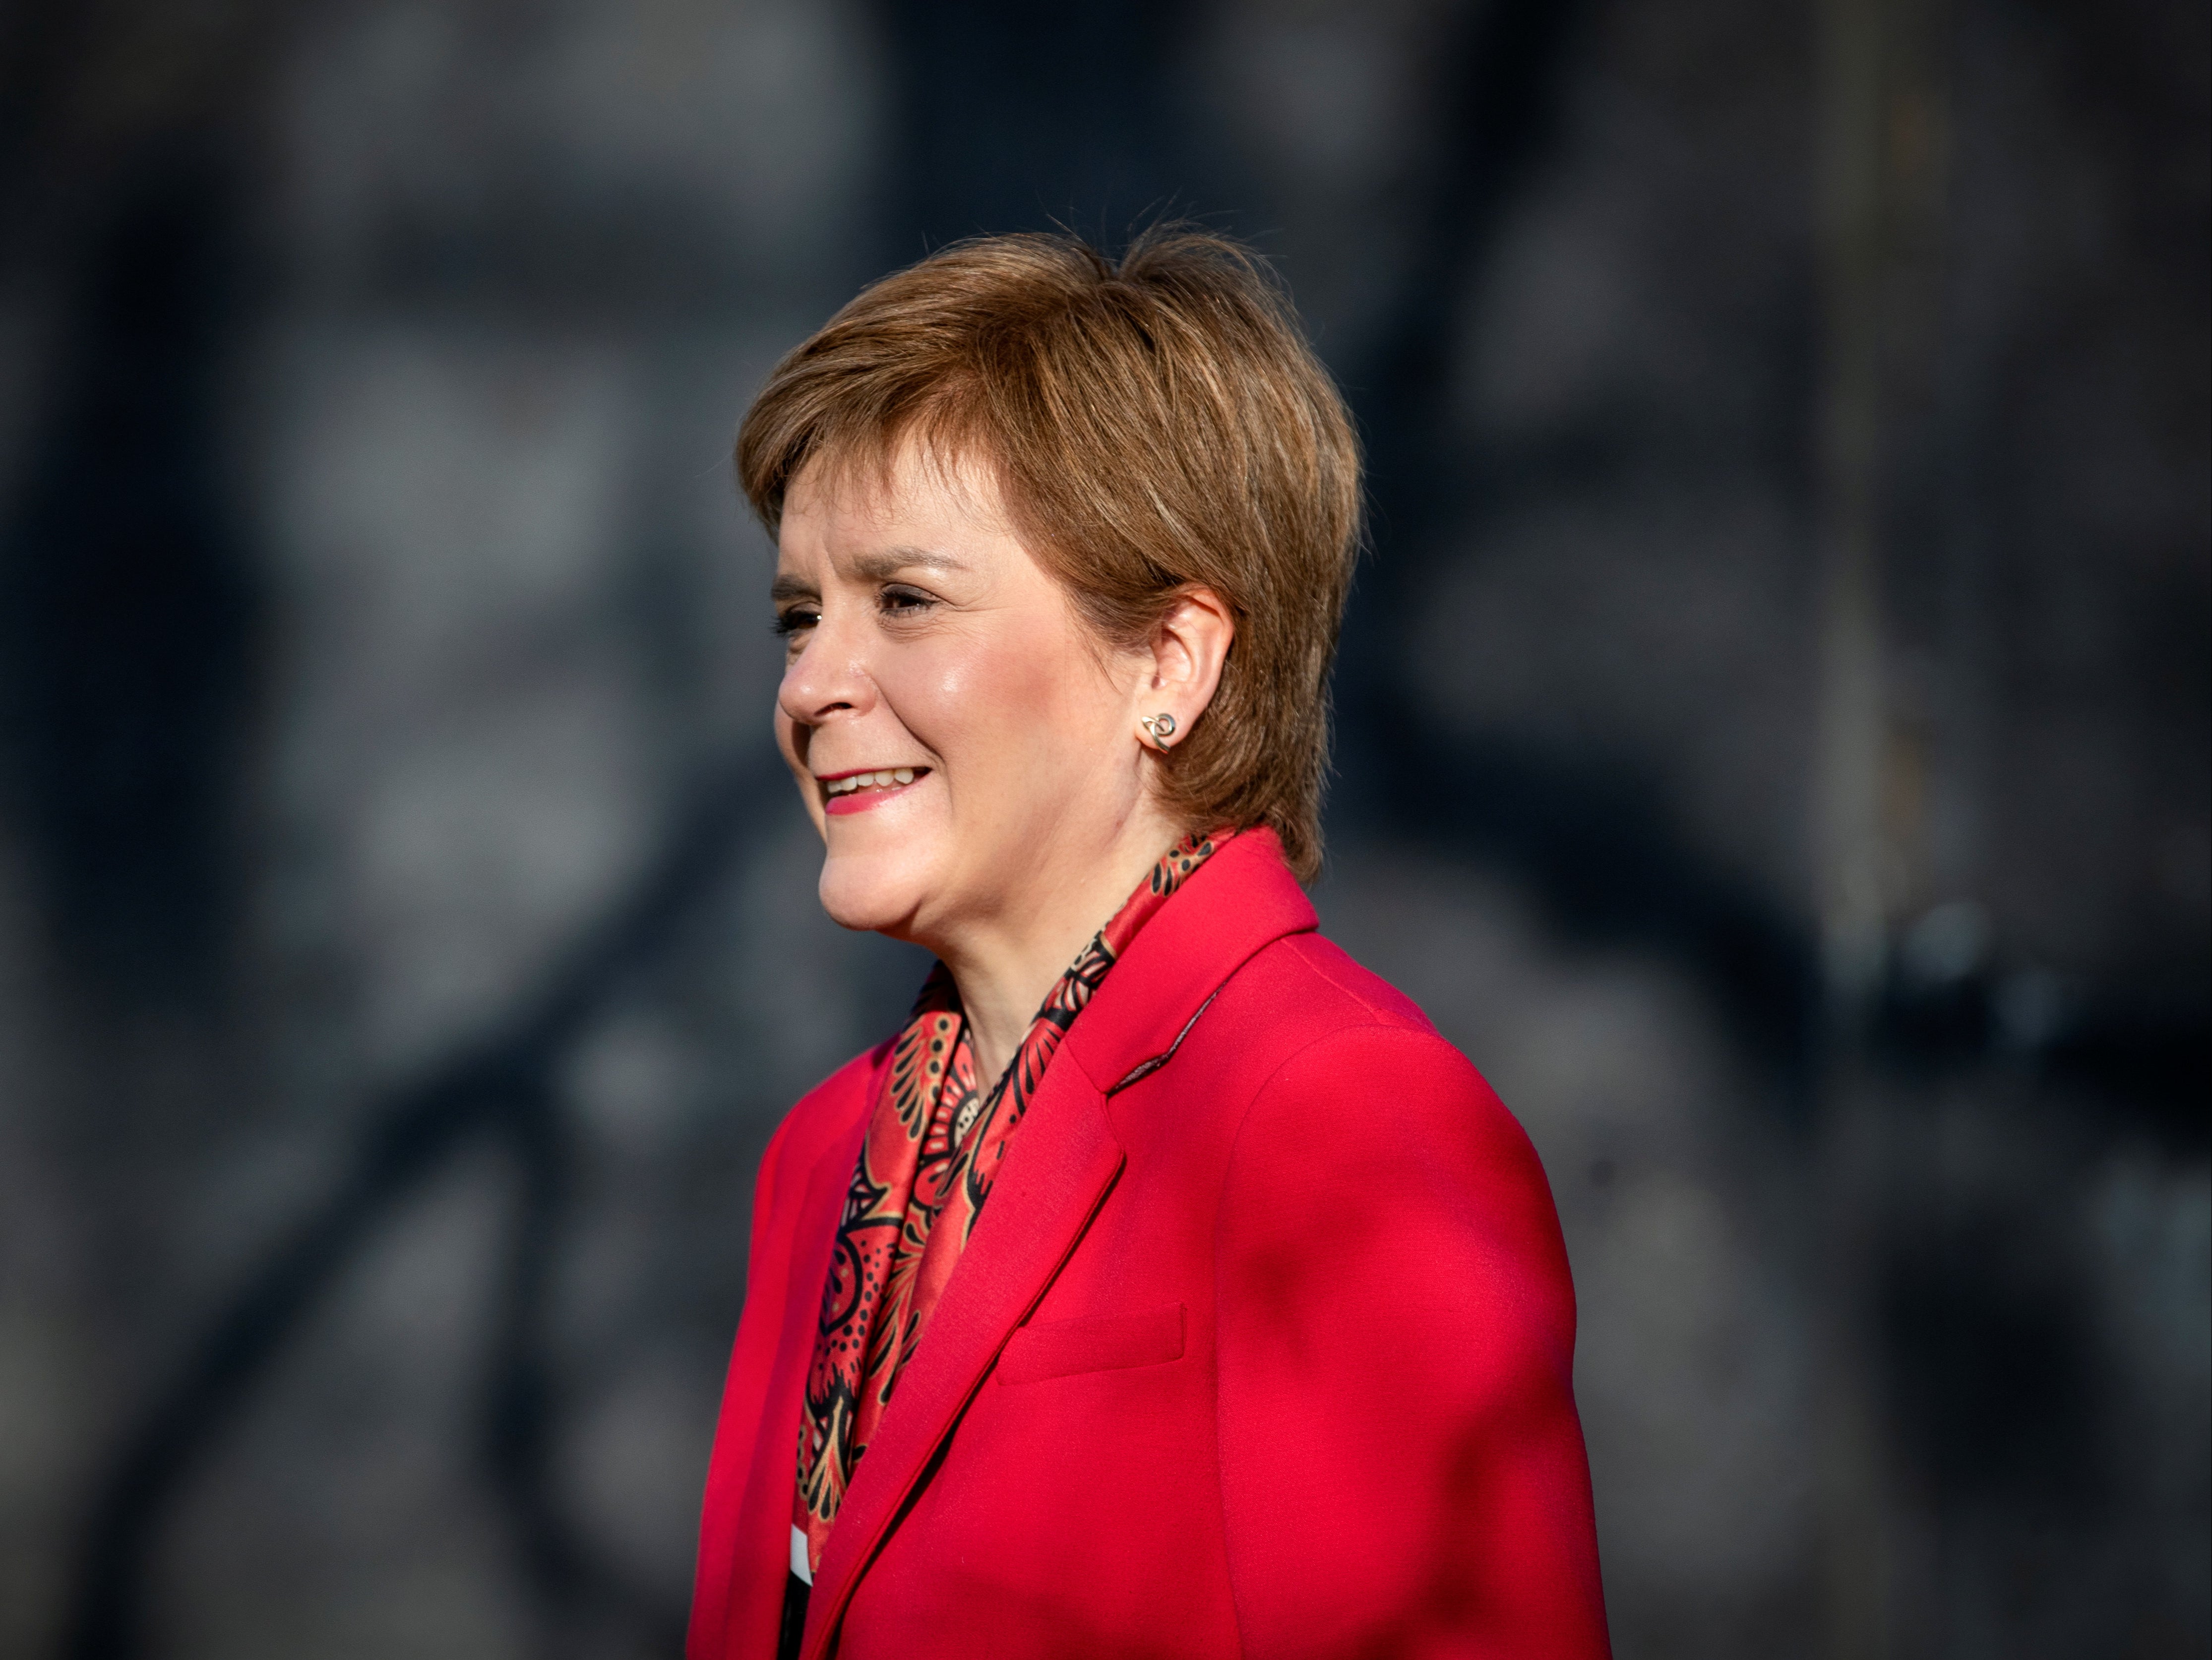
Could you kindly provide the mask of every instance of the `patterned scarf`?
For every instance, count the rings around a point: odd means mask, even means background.
[[[1170,850],[1064,974],[1041,1007],[1006,1071],[987,1092],[979,1092],[971,1042],[956,986],[941,963],[930,974],[898,1038],[847,1197],[830,1268],[801,1414],[794,1530],[805,1534],[810,1571],[816,1570],[851,1476],[938,1303],[1045,1072],[1070,1027],[1140,928],[1228,836],[1188,836]]]

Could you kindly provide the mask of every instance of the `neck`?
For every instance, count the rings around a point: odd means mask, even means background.
[[[1126,818],[1103,849],[1093,846],[1079,855],[1033,866],[1028,879],[997,913],[933,946],[959,988],[975,1054],[978,1082],[988,1090],[1009,1064],[1047,995],[1095,934],[1111,919],[1182,832],[1148,803]]]

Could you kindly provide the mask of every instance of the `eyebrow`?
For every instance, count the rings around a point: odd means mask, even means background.
[[[886,581],[903,570],[919,569],[943,571],[965,571],[970,567],[951,553],[915,546],[902,545],[855,555],[850,565],[854,575],[861,581]],[[774,604],[820,597],[817,587],[808,580],[792,574],[778,574],[771,586],[770,598]]]
[[[915,546],[901,545],[856,555],[852,562],[854,573],[863,580],[884,581],[902,570],[917,568],[941,571],[961,571],[969,569],[963,562],[948,552]]]

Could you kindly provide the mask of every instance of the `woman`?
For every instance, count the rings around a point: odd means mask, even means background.
[[[1605,1655],[1585,1453],[1571,1398],[1572,1288],[1546,1178],[1519,1126],[1413,1005],[1320,937],[1301,885],[1318,867],[1327,672],[1358,540],[1358,457],[1340,398],[1254,260],[1218,238],[1161,230],[1111,264],[1071,238],[1002,237],[956,246],[867,289],[780,366],[746,420],[737,452],[744,489],[780,544],[773,599],[787,656],[775,717],[780,745],[827,848],[819,894],[836,921],[925,945],[939,959],[902,1031],[836,1072],[793,1109],[765,1152],[755,1201],[749,1283],[709,1474],[689,1652],[691,1657]]]

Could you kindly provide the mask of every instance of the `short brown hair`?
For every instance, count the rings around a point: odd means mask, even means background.
[[[1258,257],[1232,240],[1170,225],[1142,233],[1116,262],[1069,234],[1011,234],[962,241],[869,286],[779,364],[744,420],[735,453],[742,488],[772,534],[799,471],[817,456],[886,464],[902,441],[988,459],[1016,531],[1102,638],[1117,646],[1141,642],[1187,587],[1210,587],[1231,607],[1237,628],[1212,705],[1158,769],[1161,803],[1188,828],[1273,826],[1298,876],[1310,881],[1321,861],[1320,810],[1328,740],[1326,682],[1359,538],[1358,445],[1337,389],[1306,342],[1286,295]]]

